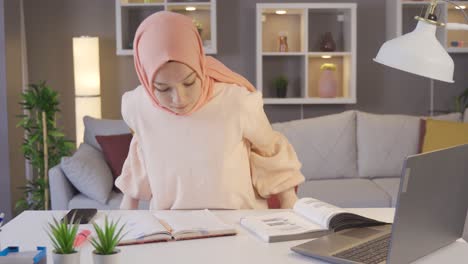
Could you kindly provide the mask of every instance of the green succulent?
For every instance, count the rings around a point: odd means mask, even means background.
[[[74,243],[77,233],[79,225],[79,221],[74,222],[75,214],[71,217],[71,221],[68,221],[67,216],[64,217],[63,221],[58,221],[54,216],[53,223],[48,223],[49,227],[47,233],[52,242],[54,249],[55,254],[69,254],[77,252],[74,247]]]
[[[95,249],[96,254],[104,255],[108,255],[116,253],[115,249],[125,234],[122,233],[124,226],[123,224],[118,230],[118,224],[120,220],[115,221],[109,221],[107,216],[105,217],[104,226],[101,228],[97,223],[92,223],[97,235],[97,238],[93,237],[91,240],[91,243]]]
[[[274,80],[275,86],[277,88],[282,88],[287,87],[288,83],[288,78],[283,75],[282,75],[278,77]]]

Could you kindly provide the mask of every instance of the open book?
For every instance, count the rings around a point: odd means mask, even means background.
[[[109,218],[113,220],[120,219],[118,224],[125,224],[123,232],[125,235],[119,244],[121,246],[126,245],[155,242],[159,242],[177,240],[194,239],[210,237],[234,235],[237,233],[235,228],[222,222],[218,217],[208,210],[198,210],[196,211],[178,211],[162,212],[138,211],[122,214],[110,214]]]
[[[349,228],[373,226],[388,224],[351,213],[345,210],[313,198],[302,198],[296,202],[292,211],[273,213],[260,216],[248,216],[241,219],[240,224],[266,242],[275,242],[313,238],[325,235],[330,232],[334,232]]]

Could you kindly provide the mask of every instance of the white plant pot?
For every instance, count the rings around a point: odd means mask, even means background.
[[[96,254],[94,250],[93,252],[93,258],[94,264],[120,264],[120,256],[121,254],[119,249],[116,249],[116,253],[109,255],[104,255]]]
[[[78,251],[74,253],[68,254],[56,254],[53,250],[52,254],[53,258],[53,263],[56,264],[80,264],[80,252]]]

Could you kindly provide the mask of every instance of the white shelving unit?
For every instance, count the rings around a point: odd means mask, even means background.
[[[206,54],[217,54],[217,48],[216,3],[216,0],[199,0],[195,1],[187,0],[116,0],[116,49],[117,55],[133,55],[133,43],[134,35],[139,24],[148,16],[156,12],[166,10],[180,13],[190,17],[201,23],[203,29],[201,34]],[[195,7],[195,11],[187,11],[185,7]]]
[[[417,21],[413,18],[416,16],[423,16],[426,8],[427,8],[431,1],[400,0],[386,0],[387,18],[386,28],[387,32],[387,39],[391,39],[410,32],[415,28]],[[468,31],[448,30],[444,27],[439,27],[437,30],[437,38],[449,53],[468,53]],[[438,5],[438,13],[439,21],[445,23],[449,22],[456,23],[467,23],[464,19],[463,14],[452,5],[441,0]],[[450,44],[454,41],[463,41],[464,45],[460,47],[454,47]],[[454,1],[457,5],[468,7],[468,1]]]
[[[293,3],[289,4],[283,3],[257,4],[256,11],[256,86],[263,94],[265,104],[351,104],[356,103],[356,13],[357,5],[353,3]],[[339,85],[337,96],[333,98],[322,98],[318,96],[318,82],[320,75],[320,66],[324,63],[333,63],[337,66],[336,75]],[[324,52],[319,49],[320,35],[326,32],[331,32],[336,44],[336,49],[332,52]],[[286,98],[278,98],[273,84],[274,79],[281,75],[286,76],[289,82]],[[278,35],[287,32],[288,51],[278,52]],[[286,14],[276,14],[278,10],[286,11]]]

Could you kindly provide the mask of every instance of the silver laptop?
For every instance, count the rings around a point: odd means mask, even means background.
[[[400,264],[409,263],[453,242],[462,236],[468,205],[468,144],[427,153],[407,157],[403,168],[393,225],[343,230],[302,244],[291,248],[295,252],[333,263],[379,263]]]

